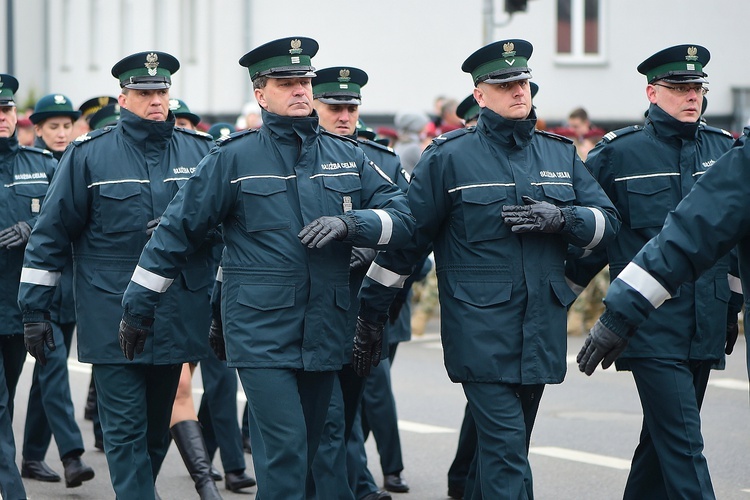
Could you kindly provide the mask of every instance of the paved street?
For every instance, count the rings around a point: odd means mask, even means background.
[[[573,359],[582,342],[582,337],[570,337],[568,373],[565,384],[546,388],[533,436],[531,455],[537,499],[620,499],[628,472],[629,460],[637,443],[641,422],[640,408],[632,377],[626,373],[598,370],[591,378],[579,373]],[[443,366],[440,343],[434,322],[424,336],[400,346],[393,368],[393,378],[399,412],[405,467],[404,476],[411,486],[410,494],[393,494],[399,500],[430,500],[446,498],[446,474],[454,453],[465,402],[460,386],[449,382]],[[750,437],[747,372],[745,366],[745,342],[741,338],[724,371],[714,372],[704,404],[703,425],[707,455],[717,499],[750,499]],[[90,371],[88,366],[71,361],[71,380],[77,412],[87,448],[84,458],[96,471],[95,479],[76,489],[66,489],[63,483],[43,483],[26,479],[27,491],[31,499],[113,499],[103,452],[94,449],[91,423],[82,419]],[[176,448],[172,445],[157,484],[163,500],[198,498]],[[27,363],[18,389],[15,429],[20,461],[20,441],[26,408],[26,398],[32,365]],[[371,470],[378,482],[383,481],[374,445],[371,439],[368,443]],[[48,464],[62,475],[62,467],[53,444],[48,456]],[[225,499],[253,499],[255,487],[243,496],[226,491],[219,483]],[[196,405],[200,394],[200,378],[198,373],[195,381]],[[214,464],[221,468],[218,456]],[[251,457],[246,455],[250,467]]]

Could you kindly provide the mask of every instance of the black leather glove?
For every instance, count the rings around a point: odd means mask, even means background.
[[[226,351],[223,330],[223,326],[220,320],[212,318],[208,336],[209,344],[211,348],[219,360],[226,361]]]
[[[375,258],[377,254],[377,250],[368,248],[353,247],[350,260],[350,269],[353,270],[361,268],[370,265]]]
[[[132,361],[135,355],[143,352],[148,335],[151,333],[154,319],[134,315],[126,311],[123,315],[119,327],[119,341],[121,349],[126,358]]]
[[[618,335],[604,325],[601,320],[597,320],[588,335],[576,359],[579,365],[579,370],[589,376],[593,373],[600,362],[603,369],[607,369],[624,350],[628,343],[628,339]]]
[[[371,322],[358,316],[352,354],[352,366],[355,372],[361,377],[369,375],[371,367],[379,365],[382,348],[382,339],[384,326],[382,322]]]
[[[731,322],[727,324],[726,332],[725,355],[731,355],[738,337],[739,329],[737,322],[731,323]]]
[[[158,225],[160,221],[161,217],[157,217],[157,218],[152,220],[147,223],[146,230],[146,234],[148,238],[150,238]]]
[[[565,220],[562,211],[556,206],[547,202],[535,200],[527,196],[523,196],[522,199],[526,205],[521,205],[503,206],[502,217],[505,224],[511,226],[512,232],[517,233],[535,232],[550,233],[557,233],[561,231],[565,224]]]
[[[348,230],[346,222],[340,217],[323,216],[316,219],[304,227],[298,235],[302,244],[310,248],[322,248],[334,240],[343,240],[348,235]]]
[[[27,351],[44,367],[47,362],[44,349],[45,344],[50,351],[54,351],[56,347],[53,336],[53,330],[49,321],[50,317],[48,313],[43,313],[42,321],[34,321],[24,322],[24,343]]]
[[[31,232],[31,228],[29,224],[23,221],[21,221],[16,224],[0,231],[0,247],[13,248],[19,247],[27,243]]]

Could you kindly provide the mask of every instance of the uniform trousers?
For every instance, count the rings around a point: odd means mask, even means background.
[[[707,385],[713,361],[688,361],[647,358],[629,358],[627,362],[636,383],[643,410],[643,423],[639,443],[635,451],[623,498],[644,500],[655,499],[715,499],[706,459],[703,454],[703,440],[700,428],[700,409]]]
[[[544,388],[542,384],[529,385],[464,382],[463,387],[477,430],[478,446],[469,474],[464,498],[475,500],[486,498],[501,498],[511,500],[533,500],[533,482],[528,456],[531,434]]]
[[[237,368],[238,373],[248,401],[251,415],[250,434],[256,478],[258,485],[256,500],[301,500],[305,498],[306,483],[325,423],[335,376],[335,371],[313,372],[293,369]]]
[[[118,500],[154,500],[154,484],[169,445],[169,425],[182,365],[108,364],[94,364],[92,368],[96,387],[98,402],[98,411],[102,427],[105,451],[112,484]]]
[[[470,467],[476,453],[477,445],[477,435],[476,426],[467,403],[465,413],[460,430],[456,454],[448,472],[448,483],[449,489],[465,490]]]
[[[15,461],[16,450],[12,422],[14,406],[14,398],[17,384],[20,377],[26,356],[23,334],[0,335],[0,387],[0,493],[4,500],[19,500],[27,497],[20,473]]]
[[[46,350],[47,364],[43,366],[37,362],[34,366],[31,389],[29,393],[22,452],[23,458],[28,461],[44,461],[52,436],[54,435],[60,458],[70,454],[81,454],[84,450],[81,432],[75,420],[75,410],[72,402],[67,362],[72,338],[75,328],[75,323],[60,325],[51,321],[56,349],[52,351]]]

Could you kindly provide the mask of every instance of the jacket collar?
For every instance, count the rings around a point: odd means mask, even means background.
[[[0,138],[0,155],[6,155],[13,154],[17,153],[19,146],[16,131],[10,137],[6,137]]]
[[[481,109],[477,125],[477,130],[494,141],[508,147],[518,146],[522,147],[531,141],[534,131],[536,123],[536,115],[533,106],[529,115],[526,119],[518,120],[507,119],[501,116],[490,109],[485,107]]]
[[[122,107],[120,119],[117,126],[128,139],[134,143],[149,146],[156,146],[161,147],[171,140],[174,130],[175,122],[175,118],[170,110],[166,121],[157,121],[144,119]]]
[[[652,129],[657,136],[664,139],[668,139],[695,140],[700,122],[688,123],[679,121],[655,104],[651,104],[648,110],[648,114],[646,122],[646,127]]]
[[[320,135],[320,130],[318,116],[316,111],[306,117],[294,117],[284,116],[269,112],[262,108],[261,113],[263,124],[262,128],[266,130],[276,141],[298,144],[301,140],[302,144],[315,139]]]

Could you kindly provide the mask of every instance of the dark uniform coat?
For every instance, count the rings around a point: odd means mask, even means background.
[[[406,245],[412,234],[413,222],[404,194],[368,159],[354,141],[321,131],[316,115],[303,118],[284,117],[263,111],[263,128],[232,135],[213,149],[167,209],[157,232],[147,246],[122,302],[131,313],[149,317],[170,280],[178,275],[186,256],[192,253],[208,231],[222,223],[225,246],[222,262],[222,316],[228,365],[234,367],[303,369],[307,371],[339,370],[344,362],[342,345],[352,335],[347,328],[348,312],[351,306],[349,287],[349,259],[352,245],[385,249]],[[356,221],[344,242],[333,242],[323,248],[309,249],[301,244],[296,234],[306,225],[319,217],[346,214]]]
[[[120,120],[116,126],[90,132],[71,143],[63,157],[50,188],[50,208],[43,213],[27,248],[19,297],[20,306],[25,311],[48,311],[58,277],[65,264],[66,248],[73,244],[79,361],[91,363],[177,364],[202,359],[208,352],[206,334],[210,319],[207,287],[214,283],[209,245],[202,245],[187,261],[182,272],[176,279],[179,285],[166,293],[156,316],[153,335],[148,337],[144,352],[131,362],[124,357],[118,342],[118,326],[122,313],[121,299],[147,238],[146,222],[158,218],[213,143],[209,136],[174,128],[174,116],[163,122],[145,120],[123,108]]]
[[[403,250],[379,255],[367,274],[361,296],[372,311],[385,312],[392,297],[433,241],[441,309],[441,330],[446,368],[453,382],[491,382],[531,384],[560,383],[566,373],[566,308],[576,297],[565,281],[564,262],[568,243],[592,249],[604,247],[614,236],[619,226],[616,210],[576,154],[571,140],[534,130],[536,119],[508,120],[483,107],[477,126],[451,132],[433,140],[415,169],[408,194],[409,203],[418,225],[413,244]],[[564,234],[514,234],[501,218],[502,206],[523,204],[522,195],[569,208],[574,220],[565,220],[570,231]]]

